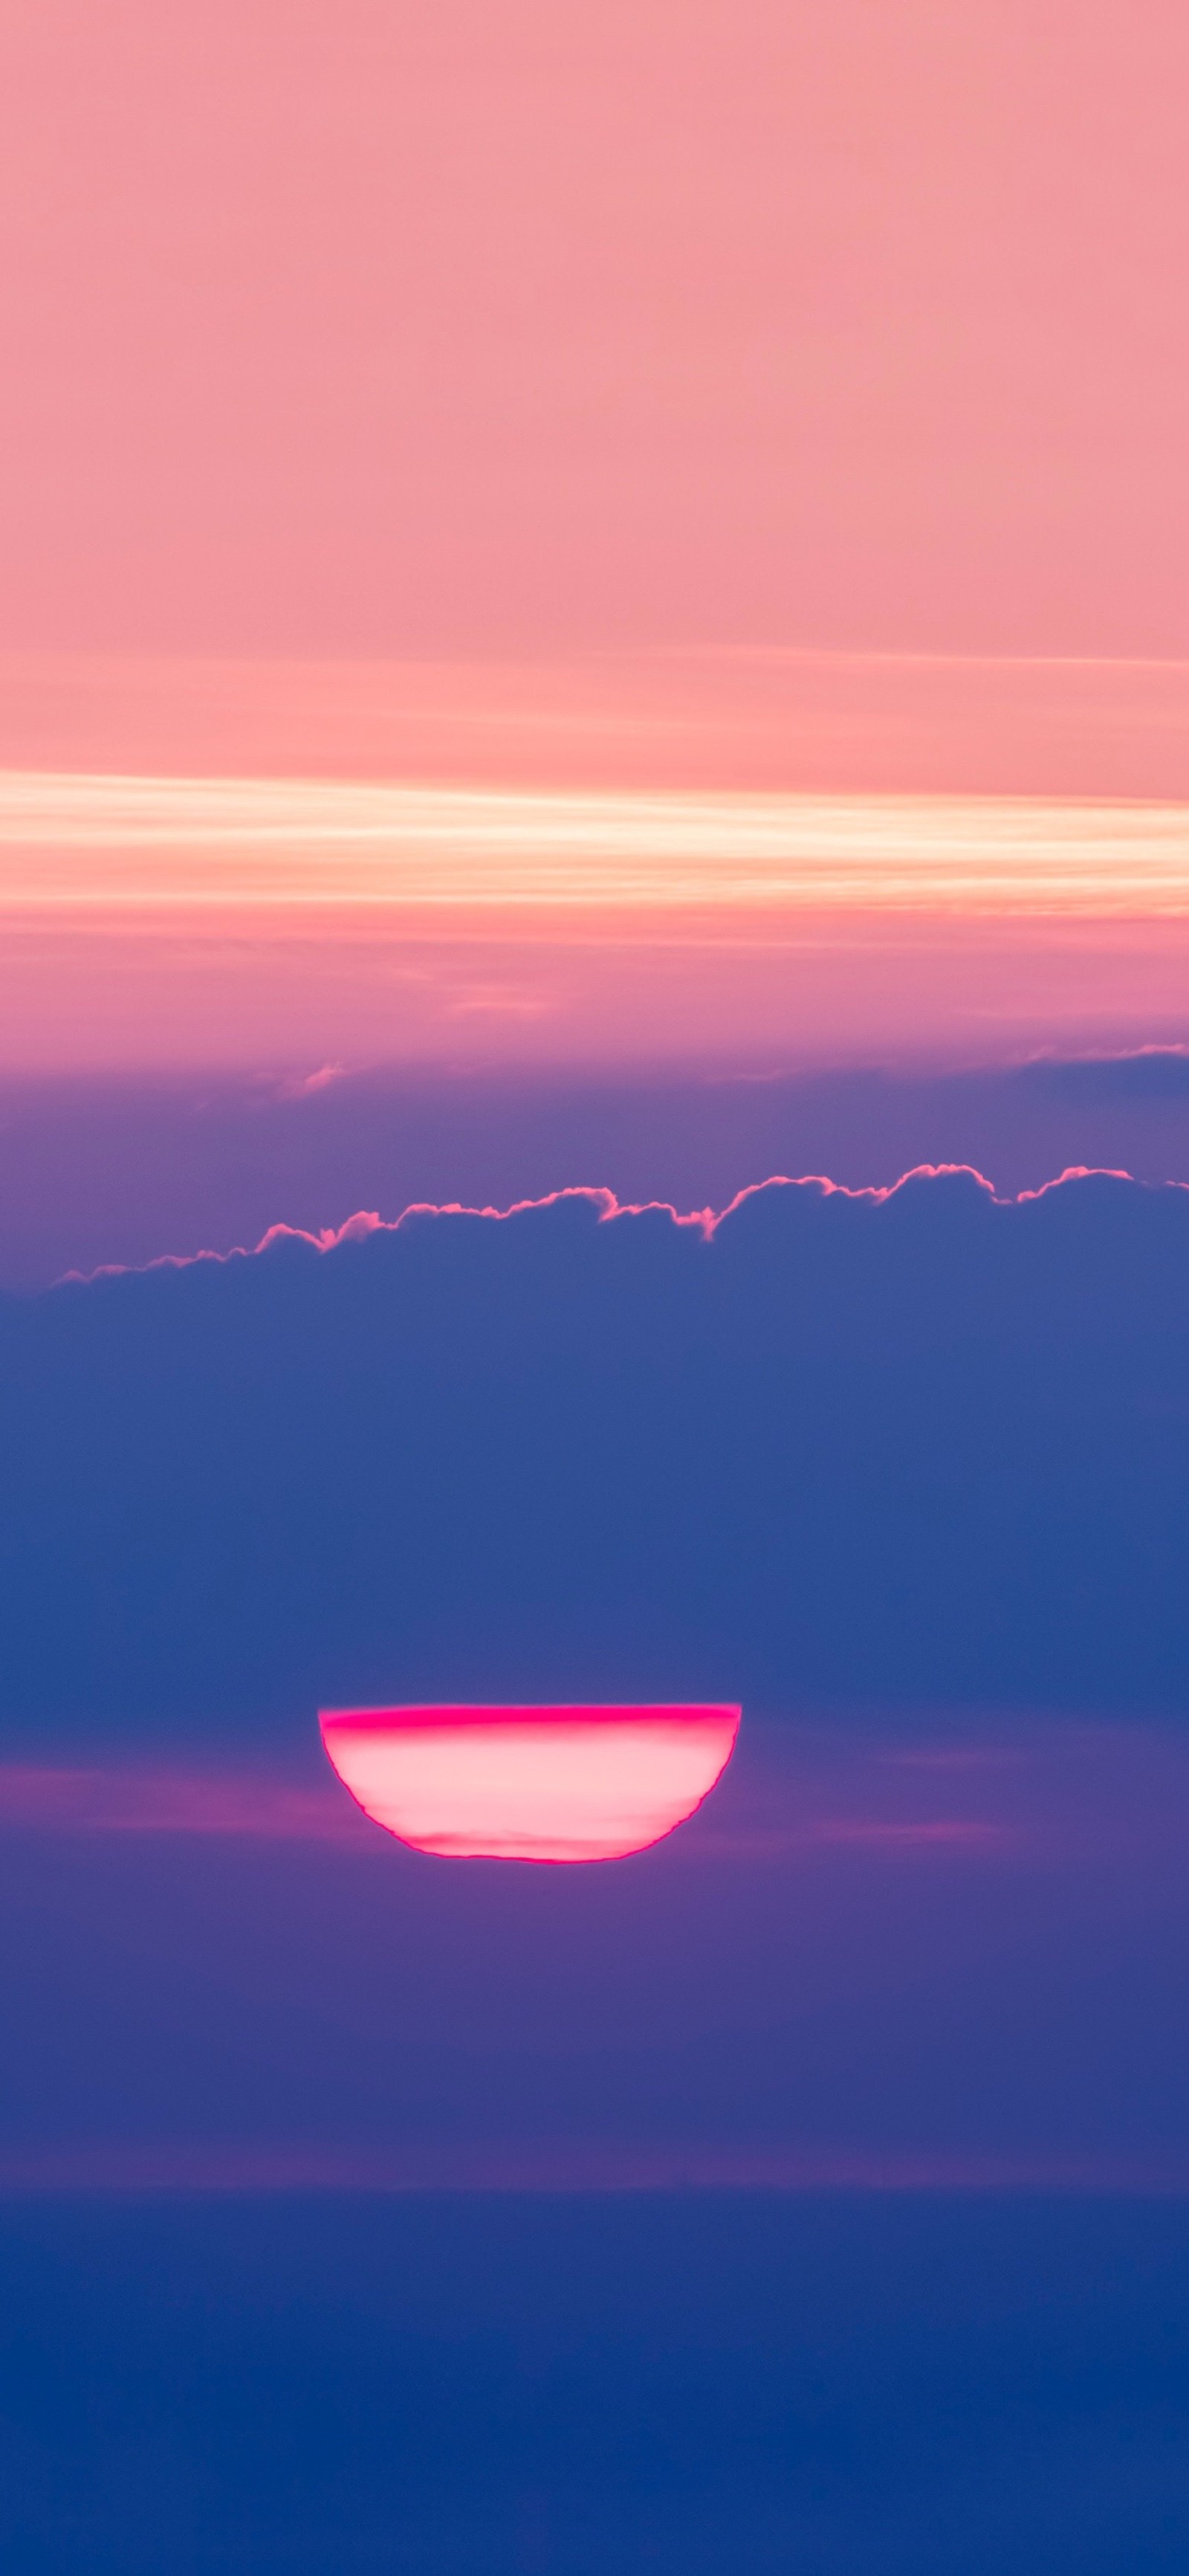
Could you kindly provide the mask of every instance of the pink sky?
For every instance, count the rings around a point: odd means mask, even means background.
[[[1189,800],[1189,659],[1096,658],[693,646],[505,659],[387,659],[0,652],[0,770],[213,777],[408,779],[483,786],[829,791]]]
[[[608,0],[582,8],[553,0],[194,0],[0,0],[0,345],[0,643],[12,648],[324,655],[531,654],[630,644],[802,644],[960,652],[1178,656],[1189,652],[1189,13],[1172,0]]]
[[[1180,0],[611,0],[583,10],[551,0],[178,0],[0,2],[0,739],[0,771],[49,773],[47,812],[77,777],[378,780],[497,789],[1051,799],[1058,857],[1084,800],[1189,806],[1189,19]],[[1152,903],[1133,813],[1108,899],[979,906],[963,867],[916,902],[824,898],[730,920],[728,851],[709,921],[624,895],[635,846],[621,830],[607,889],[590,910],[464,905],[441,856],[446,922],[406,901],[333,909],[343,861],[330,849],[317,924],[257,895],[237,826],[199,862],[222,892],[185,908],[176,847],[159,833],[136,912],[110,836],[103,868],[10,823],[20,778],[0,798],[0,1062],[7,1070],[351,1062],[787,1062],[915,1051],[961,1057],[1188,1037],[1189,825],[1173,905]],[[903,817],[879,864],[902,873]]]

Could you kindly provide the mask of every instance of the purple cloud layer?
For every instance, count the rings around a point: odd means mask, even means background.
[[[413,1209],[393,1226],[363,1215],[324,1238],[275,1227],[256,1253],[157,1265],[0,1305],[0,1563],[11,1608],[0,1689],[0,1734],[22,1760],[106,1740],[272,1742],[303,1756],[317,1706],[444,1698],[731,1698],[772,1712],[832,1703],[1177,1711],[1189,1708],[1189,1629],[1183,1573],[1189,1530],[1189,1190],[1085,1173],[1005,1203],[972,1170],[914,1173],[889,1191],[851,1193],[824,1181],[774,1182],[742,1194],[721,1218],[679,1218],[662,1205],[621,1211],[606,1192],[564,1192],[499,1215]]]

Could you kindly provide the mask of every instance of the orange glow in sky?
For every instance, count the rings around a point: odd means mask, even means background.
[[[321,1713],[320,1724],[327,1757],[351,1794],[372,1819],[413,1848],[444,1856],[575,1862],[618,1858],[650,1846],[691,1815],[716,1783],[732,1753],[742,1712],[735,1705],[425,1706]]]

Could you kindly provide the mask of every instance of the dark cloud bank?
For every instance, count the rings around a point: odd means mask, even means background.
[[[256,1254],[100,1278],[1,1308],[3,1487],[0,1522],[7,1631],[0,1688],[7,1741],[207,1733],[304,1745],[316,1703],[413,1697],[732,1695],[775,1713],[834,1703],[1174,1712],[1189,1708],[1189,1191],[1090,1174],[1006,1205],[969,1171],[914,1175],[883,1197],[774,1182],[743,1197],[713,1229],[577,1192],[503,1217],[418,1211],[325,1249],[281,1233]]]

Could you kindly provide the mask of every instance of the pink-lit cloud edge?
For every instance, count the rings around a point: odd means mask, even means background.
[[[320,1255],[384,1233],[397,1233],[411,1220],[439,1216],[468,1216],[503,1223],[518,1215],[572,1201],[584,1201],[598,1210],[600,1224],[647,1214],[666,1215],[677,1229],[698,1231],[710,1242],[723,1222],[744,1204],[773,1186],[801,1189],[874,1206],[887,1204],[911,1183],[921,1180],[963,1176],[972,1180],[993,1206],[1018,1206],[1040,1200],[1069,1182],[1097,1178],[1128,1182],[1139,1188],[1189,1189],[1189,1182],[1170,1180],[1156,1185],[1138,1180],[1123,1167],[1071,1164],[1038,1187],[1003,1196],[975,1165],[963,1163],[924,1163],[911,1167],[890,1184],[852,1187],[820,1174],[772,1174],[743,1188],[722,1208],[681,1211],[670,1201],[621,1202],[609,1188],[585,1185],[567,1187],[501,1207],[468,1205],[461,1202],[412,1202],[393,1218],[384,1218],[375,1210],[357,1210],[339,1226],[314,1232],[278,1221],[253,1245],[237,1245],[224,1250],[205,1248],[190,1254],[165,1253],[144,1264],[108,1263],[87,1272],[69,1270],[55,1285],[85,1285],[94,1280],[257,1258],[281,1242],[301,1243]]]

